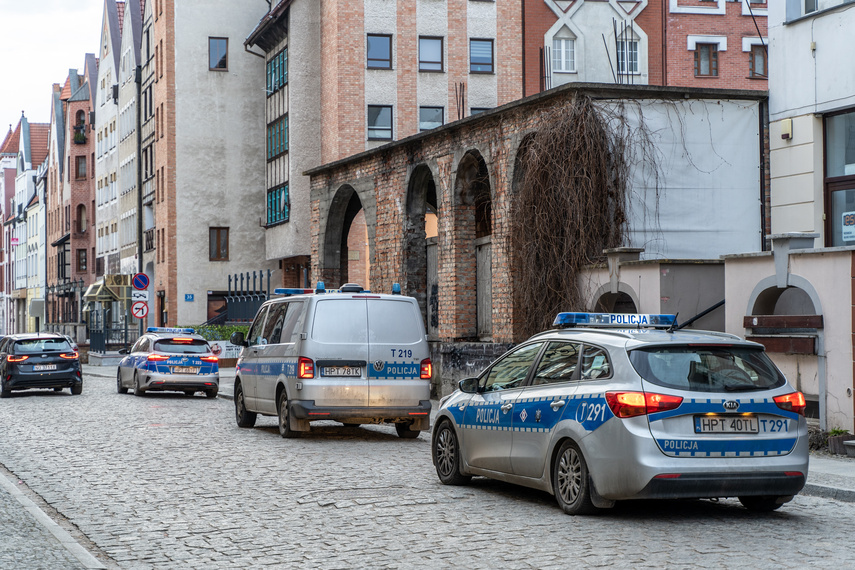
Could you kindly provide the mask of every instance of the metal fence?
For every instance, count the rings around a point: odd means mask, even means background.
[[[267,285],[265,290],[264,286],[265,270],[230,275],[228,279],[229,285],[228,294],[226,298],[227,305],[225,311],[206,324],[249,323],[254,317],[261,305],[270,298],[270,285],[272,270],[266,270]]]

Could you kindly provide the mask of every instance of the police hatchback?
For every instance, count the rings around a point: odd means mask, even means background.
[[[256,315],[246,337],[240,332],[232,334],[231,343],[243,347],[236,369],[234,400],[237,426],[254,427],[258,414],[278,417],[280,436],[290,439],[310,430],[310,422],[333,419],[346,425],[393,423],[400,438],[415,438],[430,426],[430,392],[432,369],[420,308],[414,298],[400,295],[400,286],[393,286],[393,294],[370,293],[357,284],[345,284],[338,290],[327,290],[321,281],[315,289],[276,289],[279,298],[264,303]]]
[[[180,391],[191,397],[195,392],[203,392],[210,398],[217,397],[219,386],[219,370],[218,358],[212,351],[208,342],[191,328],[167,328],[149,327],[130,349],[122,349],[118,352],[126,355],[119,363],[117,378],[117,391],[121,394],[127,393],[129,388],[133,388],[135,396],[142,396],[149,391]]]
[[[446,484],[464,484],[475,474],[549,491],[567,514],[588,514],[614,505],[617,500],[736,497],[749,510],[772,511],[791,500],[805,485],[808,469],[808,444],[804,396],[792,387],[759,345],[725,333],[677,329],[674,315],[559,313],[554,324],[560,329],[539,333],[499,358],[478,377],[461,380],[458,391],[442,399],[432,439],[432,457],[439,479]]]

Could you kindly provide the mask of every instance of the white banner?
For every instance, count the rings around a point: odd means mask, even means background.
[[[212,351],[221,359],[238,359],[242,346],[235,345],[228,341],[208,341],[212,348]]]

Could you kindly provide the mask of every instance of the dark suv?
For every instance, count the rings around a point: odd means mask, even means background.
[[[62,334],[46,333],[37,333],[15,334],[4,337],[0,343],[0,398],[9,398],[12,391],[32,389],[51,389],[58,391],[69,387],[72,395],[78,395],[82,393],[83,382],[78,352],[74,350],[66,338]]]

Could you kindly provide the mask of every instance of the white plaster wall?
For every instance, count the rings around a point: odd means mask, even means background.
[[[443,73],[417,73],[417,102],[419,106],[444,107],[443,117],[445,124],[452,120],[448,115],[449,88],[448,75],[448,14],[446,0],[419,0],[416,5],[417,10],[416,23],[418,36],[434,36],[443,38],[443,53],[444,68]]]
[[[98,76],[95,103],[95,130],[92,134],[93,144],[96,154],[95,181],[96,195],[96,222],[95,233],[96,257],[104,257],[104,271],[109,274],[108,256],[117,252],[118,248],[112,246],[112,225],[118,223],[118,189],[116,199],[111,199],[99,205],[98,194],[98,183],[106,178],[109,180],[113,174],[117,174],[119,159],[118,145],[119,133],[115,134],[116,145],[99,157],[97,149],[98,133],[104,133],[105,127],[108,133],[105,142],[109,136],[109,127],[114,121],[118,130],[119,107],[113,99],[106,96],[111,93],[112,85],[119,83],[118,71],[115,67],[111,45],[111,50],[107,57],[99,57]],[[102,106],[101,81],[106,80],[104,90],[105,94]],[[100,229],[104,229],[101,241],[98,237]]]
[[[661,305],[661,281],[659,275],[660,264],[653,260],[647,263],[635,263],[621,266],[619,274],[621,290],[629,289],[628,294],[638,302],[638,313],[659,313]],[[587,268],[581,273],[578,279],[579,286],[585,303],[585,307],[567,308],[566,311],[593,311],[599,297],[597,293],[603,286],[608,290],[610,282],[609,268],[603,266]]]
[[[272,261],[282,258],[300,255],[311,255],[311,232],[307,220],[311,220],[310,201],[310,179],[302,174],[305,170],[320,165],[320,75],[317,71],[320,67],[320,12],[318,2],[294,2],[290,8],[291,29],[301,31],[292,35],[276,48],[277,53],[287,42],[289,61],[288,75],[289,119],[289,142],[288,159],[289,169],[290,221],[265,230],[266,259]]]
[[[843,46],[851,45],[851,36],[855,26],[855,5],[842,9],[786,24],[786,1],[780,0],[768,3],[768,20],[769,52],[774,55],[769,60],[769,104],[771,121],[809,113],[825,112],[855,106],[855,75],[852,71],[852,51]],[[828,0],[820,3],[820,9],[842,4],[842,0]],[[815,42],[815,51],[810,45]]]
[[[136,127],[137,121],[135,69],[137,65],[131,30],[130,18],[122,38],[122,44],[119,77],[119,99],[118,110],[120,118],[119,122],[117,167],[119,204],[117,214],[119,221],[119,240],[121,273],[126,274],[136,273],[138,263],[136,256],[138,252],[136,239],[132,240],[128,245],[124,245],[125,240],[123,232],[124,227],[132,226],[131,231],[135,239],[137,236],[136,212],[137,208],[137,153]],[[124,120],[131,125],[124,138],[122,138]],[[125,187],[132,187],[132,191],[122,194]],[[129,116],[123,117],[122,113],[126,108]],[[127,164],[127,168],[122,167]]]
[[[267,11],[267,3],[235,3],[221,0],[213,10],[209,1],[189,0],[175,5],[176,149],[176,174],[178,294],[177,322],[182,324],[203,322],[206,318],[207,290],[227,290],[229,274],[277,267],[266,260],[264,234],[260,226],[264,219],[266,194],[265,165],[265,60],[244,51],[243,40]],[[209,262],[209,227],[229,227],[229,262]],[[227,73],[208,70],[208,37],[229,37]],[[194,302],[184,301],[187,294],[194,294]],[[278,282],[278,273],[274,270],[273,283]]]
[[[396,2],[389,0],[364,0],[364,21],[365,35],[362,42],[367,42],[367,33],[374,33],[392,34],[392,70],[365,69],[364,82],[366,111],[363,124],[367,125],[367,105],[391,105],[393,109],[392,117],[393,139],[399,138],[397,131],[399,109],[397,103],[397,71],[399,63],[397,59],[397,46],[398,42],[397,23],[397,9]],[[366,141],[366,150],[386,143],[388,141]],[[367,44],[363,53],[367,53]]]
[[[468,107],[489,108],[497,106],[497,93],[498,67],[503,58],[517,58],[519,53],[502,53],[497,39],[496,14],[496,4],[492,2],[484,2],[468,1],[467,26],[468,37],[466,42],[467,58],[468,63],[469,39],[494,39],[494,72],[490,74],[469,74],[466,99]]]

